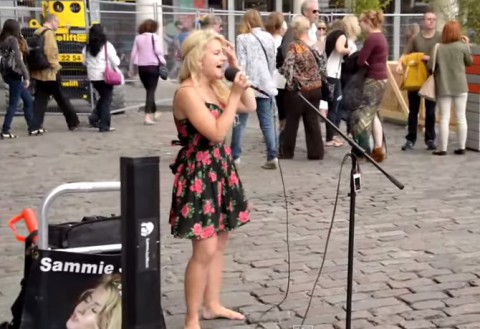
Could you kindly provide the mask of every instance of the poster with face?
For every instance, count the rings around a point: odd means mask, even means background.
[[[23,312],[20,329],[108,329],[121,328],[122,305],[121,260],[121,254],[82,254],[56,251],[52,250],[37,250],[32,255],[32,264],[26,284]]]

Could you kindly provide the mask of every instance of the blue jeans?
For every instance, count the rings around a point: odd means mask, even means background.
[[[5,81],[9,86],[9,104],[6,112],[2,129],[2,132],[6,133],[10,131],[12,121],[16,111],[19,100],[22,99],[23,103],[23,110],[25,119],[27,123],[29,133],[33,128],[33,113],[32,106],[33,102],[32,97],[30,93],[23,85],[22,80],[18,79],[6,79]]]
[[[262,132],[266,143],[267,151],[267,160],[271,160],[277,157],[277,146],[273,123],[272,102],[271,98],[264,98],[256,97],[257,109],[256,111]],[[248,119],[248,113],[239,113],[239,123],[233,128],[231,146],[232,152],[232,156],[234,160],[239,158],[242,151],[241,147]]]

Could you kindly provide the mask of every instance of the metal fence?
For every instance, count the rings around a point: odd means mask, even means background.
[[[192,29],[198,28],[197,22],[203,15],[214,14],[222,19],[223,33],[227,39],[234,41],[244,12],[240,11],[209,9],[184,8],[154,4],[144,5],[128,2],[120,2],[104,0],[89,0],[86,10],[87,27],[95,22],[101,22],[105,27],[109,39],[115,47],[122,61],[120,66],[126,77],[128,72],[130,55],[138,25],[145,19],[150,18],[159,22],[165,56],[170,74],[170,78],[175,79],[178,71],[179,65],[176,55],[178,51],[175,40],[181,31],[176,23],[180,21],[182,26]],[[419,23],[422,18],[422,14],[395,15],[386,13],[384,29],[390,48],[390,59],[394,60],[398,58],[405,45],[404,31],[413,23]],[[4,20],[11,18],[18,20],[24,30],[29,27],[29,22],[34,19],[41,21],[42,8],[35,6],[36,1],[28,0],[0,0],[0,24],[3,25]],[[324,13],[319,17],[329,24],[337,19],[341,19],[346,13],[331,12],[333,13]],[[81,90],[84,94],[83,98],[89,102],[91,107],[94,97],[85,96],[89,94],[95,96],[91,91]],[[76,70],[85,76],[77,77],[77,81],[87,82],[86,71]],[[295,14],[289,13],[284,13],[287,22],[291,21]],[[62,75],[69,70],[69,65],[66,65]],[[263,17],[267,16],[269,12],[260,12]],[[72,52],[67,49],[60,49],[61,52]],[[78,33],[87,33],[86,29]]]

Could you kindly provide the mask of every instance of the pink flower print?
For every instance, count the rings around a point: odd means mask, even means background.
[[[191,187],[190,185],[190,190],[198,195],[203,191],[203,183],[201,179],[197,178],[195,178],[194,183]]]
[[[203,207],[203,211],[204,215],[207,215],[215,213],[215,209],[216,208],[212,207],[212,204],[210,200],[208,200],[204,203]]]
[[[202,228],[201,224],[197,223],[195,225],[194,223],[193,230],[192,228],[193,233],[196,237],[200,237],[201,236],[203,232],[203,228]]]
[[[185,181],[183,180],[182,180],[178,182],[176,194],[177,197],[181,196],[183,192],[183,189],[185,185]]]
[[[211,164],[211,160],[210,155],[208,151],[198,151],[196,157],[196,161],[201,163],[204,166],[209,165]]]
[[[228,207],[228,209],[231,213],[233,210],[233,205],[232,201],[230,201]]]
[[[188,133],[185,125],[181,124],[180,123],[177,127],[177,130],[180,136],[184,137],[188,137]]]
[[[213,152],[213,155],[215,159],[220,159],[221,157],[220,150],[219,148],[215,148]]]
[[[184,218],[188,218],[189,212],[190,214],[190,209],[188,205],[186,203],[182,208],[181,213]]]
[[[170,215],[169,222],[172,226],[176,224],[176,221],[177,217],[176,217],[174,212],[172,211],[171,210]]]
[[[204,228],[202,234],[201,232],[201,237],[202,239],[209,238],[213,236],[215,232],[215,229],[213,225],[211,225]]]
[[[196,134],[193,141],[193,145],[198,145],[200,141],[201,137],[198,133],[197,136]]]
[[[223,231],[225,228],[225,226],[223,222],[224,218],[223,219],[223,215],[222,213],[219,217],[219,230]]]
[[[188,164],[187,174],[188,173],[192,173],[194,171],[195,167],[195,163],[192,162]]]
[[[222,203],[223,191],[223,185],[221,182],[218,186],[218,190],[217,201],[219,205]]]
[[[208,174],[208,176],[211,182],[213,182],[217,181],[217,176],[215,172],[211,171]]]
[[[224,150],[225,150],[226,155],[229,156],[231,155],[231,148],[229,146],[225,146]]]
[[[228,166],[227,162],[223,162],[222,164],[222,168],[224,172],[227,172],[228,170]]]
[[[245,223],[249,221],[249,212],[247,211],[243,211],[239,213],[239,220],[241,223]]]
[[[236,186],[240,183],[239,182],[238,178],[235,172],[232,172],[229,178],[229,186]]]

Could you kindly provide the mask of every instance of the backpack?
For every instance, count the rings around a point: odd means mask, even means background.
[[[40,71],[49,68],[50,64],[44,52],[44,45],[45,39],[44,34],[50,29],[46,29],[39,34],[35,34],[31,37],[27,38],[27,43],[29,47],[29,52],[26,57],[26,60],[30,71]]]
[[[0,74],[4,77],[16,76],[20,76],[22,75],[22,71],[21,70],[18,66],[16,62],[15,56],[15,52],[11,49],[1,49],[0,52]]]

